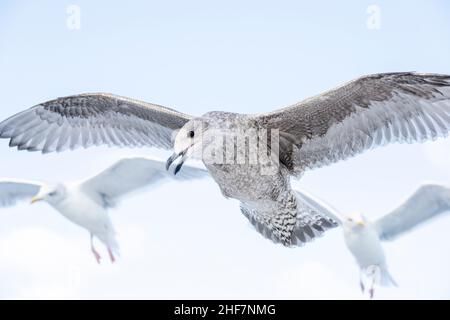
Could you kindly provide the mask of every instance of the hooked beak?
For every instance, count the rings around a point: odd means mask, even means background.
[[[33,204],[39,201],[40,201],[44,200],[40,197],[36,196],[32,198],[30,204]]]
[[[168,159],[166,163],[166,170],[169,170],[170,167],[174,161],[180,157],[182,158],[175,168],[174,173],[175,176],[181,169],[181,168],[186,160],[186,156],[187,149],[186,149],[181,152],[177,154],[178,153],[173,153]]]

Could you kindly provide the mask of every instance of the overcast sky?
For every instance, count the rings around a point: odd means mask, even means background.
[[[446,1],[351,1],[331,3],[326,1],[228,1],[220,3],[211,1],[132,1],[116,3],[108,1],[0,1],[0,120],[38,103],[57,97],[84,92],[110,92],[172,107],[189,114],[200,115],[213,109],[247,113],[264,112],[293,103],[364,74],[394,71],[412,71],[450,73],[450,4]],[[26,203],[0,210],[0,298],[356,298],[360,298],[357,267],[344,245],[341,229],[330,231],[322,238],[302,248],[289,249],[273,244],[254,231],[240,212],[237,201],[224,199],[212,179],[188,183],[167,183],[159,188],[125,199],[111,214],[118,233],[122,255],[113,266],[106,260],[98,266],[89,249],[89,237],[86,231],[70,223],[43,202],[32,207]],[[325,168],[309,172],[293,184],[309,191],[345,213],[361,212],[373,219],[391,210],[425,181],[436,181],[450,185],[450,142],[449,138],[430,143],[410,145],[392,145]],[[381,289],[376,292],[378,298],[450,298],[450,217],[446,216],[384,246],[391,273],[401,287],[394,289]],[[0,176],[51,181],[79,179],[91,175],[124,156],[137,155],[155,155],[165,159],[170,153],[151,149],[134,150],[101,148],[46,155],[18,151],[8,148],[7,141],[0,141]],[[80,9],[80,25],[73,15]]]

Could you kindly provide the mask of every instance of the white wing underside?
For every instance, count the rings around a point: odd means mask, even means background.
[[[184,165],[181,171],[176,175],[166,170],[165,165],[165,161],[144,157],[137,157],[133,158],[126,158],[119,161],[97,175],[82,182],[80,188],[87,193],[96,193],[101,195],[105,206],[114,206],[121,197],[143,188],[153,186],[166,180],[178,180],[178,181],[202,178],[208,175],[206,170],[199,167]]]
[[[429,184],[421,187],[401,205],[390,213],[386,215],[373,223],[378,233],[381,240],[393,240],[397,237],[427,222],[429,222],[440,215],[450,212],[450,188],[441,185],[433,184]]]
[[[16,179],[0,179],[0,207],[12,206],[17,202],[23,200],[29,200],[38,193],[42,185],[41,183],[33,181],[22,180]]]

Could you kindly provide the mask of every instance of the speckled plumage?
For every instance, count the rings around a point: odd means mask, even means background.
[[[291,187],[289,170],[284,165],[277,165],[273,167],[274,171],[263,171],[270,164],[265,162],[250,163],[248,153],[257,153],[259,144],[246,144],[246,152],[245,163],[238,163],[237,156],[238,152],[234,152],[232,158],[228,159],[230,163],[206,163],[207,168],[211,175],[218,184],[225,197],[239,200],[241,204],[241,210],[260,234],[276,243],[280,243],[286,246],[301,245],[312,240],[330,228],[336,227],[337,223],[331,218],[311,209],[299,200]],[[233,135],[238,135],[243,128],[250,129],[258,129],[258,122],[251,116],[216,111],[208,113],[203,116],[191,121],[202,122],[204,148],[208,148],[208,138],[211,134],[216,138],[220,133],[228,138]],[[225,160],[226,148],[218,150],[224,154],[221,158]],[[258,140],[258,143],[267,143],[267,141]],[[256,140],[259,133],[255,130]],[[236,141],[234,147],[238,148]]]
[[[120,96],[100,93],[94,93],[63,97],[42,103],[9,118],[0,124],[0,138],[11,138],[10,147],[16,147],[20,150],[39,151],[43,153],[60,152],[65,150],[104,144],[110,145],[139,147],[144,146],[153,146],[168,149],[172,147],[172,133],[184,125],[191,117],[168,108]]]

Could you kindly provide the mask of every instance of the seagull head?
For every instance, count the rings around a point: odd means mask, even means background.
[[[359,213],[354,213],[354,214],[346,216],[343,220],[343,222],[344,228],[351,229],[355,229],[355,228],[359,229],[363,228],[367,226],[368,222],[365,216]]]
[[[223,144],[227,137],[236,133],[236,124],[240,114],[218,111],[213,111],[205,114],[201,117],[193,119],[187,122],[177,133],[174,140],[174,152],[167,161],[166,166],[167,171],[176,159],[181,158],[174,171],[174,174],[177,174],[186,160],[190,157],[201,158],[204,162],[213,163],[222,156],[224,151]]]
[[[31,200],[31,204],[41,201],[45,201],[51,204],[55,203],[59,201],[64,197],[65,193],[65,187],[61,184],[57,184],[55,185],[45,185],[41,187],[38,193]]]
[[[193,119],[187,122],[177,133],[174,140],[174,152],[168,159],[166,163],[166,169],[168,170],[172,164],[179,158],[182,158],[175,167],[174,174],[178,173],[186,160],[191,157],[202,158],[202,151],[208,139],[206,139],[209,125],[207,118],[199,118]]]

